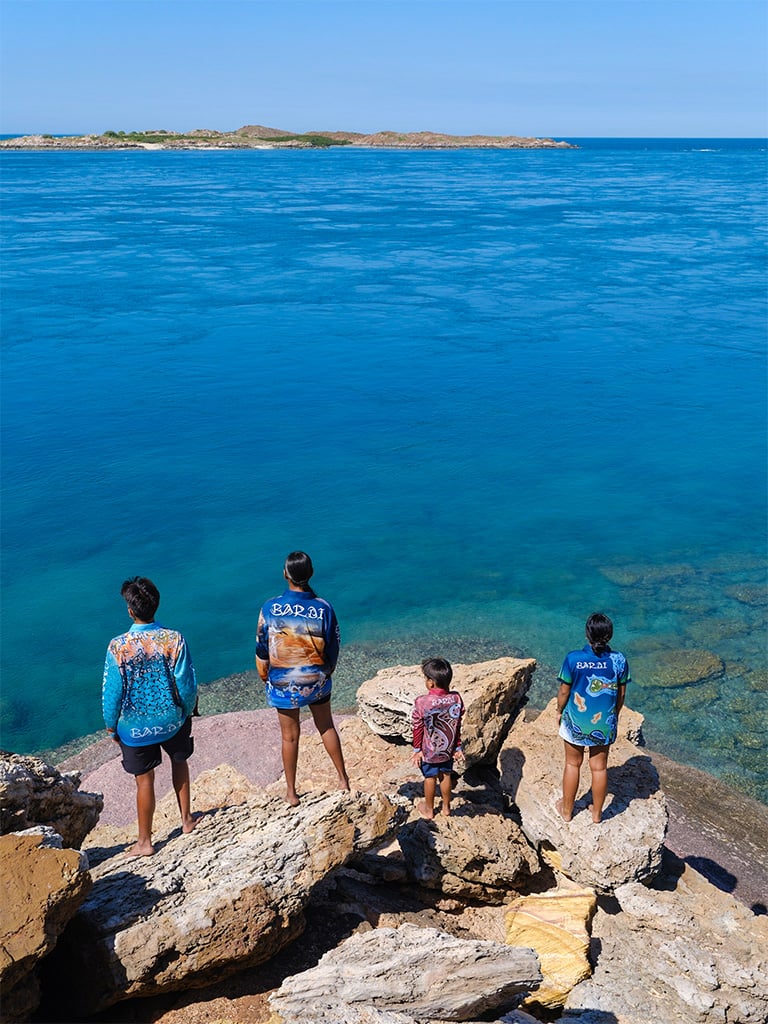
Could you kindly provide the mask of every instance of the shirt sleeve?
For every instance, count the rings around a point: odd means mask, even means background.
[[[570,666],[570,660],[567,655],[562,665],[558,678],[559,681],[568,685],[572,685],[572,676]]]
[[[413,737],[412,744],[414,749],[421,750],[423,741],[424,729],[423,716],[419,702],[416,701],[413,708],[412,717]]]
[[[269,663],[269,658],[268,629],[264,614],[263,607],[259,614],[257,630],[255,655],[257,659]]]
[[[174,675],[179,695],[182,702],[184,712],[187,717],[192,714],[197,698],[197,684],[195,672],[185,639],[181,636],[178,655],[174,667]]]
[[[324,655],[329,674],[334,672],[338,659],[340,648],[340,628],[334,611],[331,607],[329,625],[327,630]]]
[[[121,709],[123,685],[123,678],[116,659],[110,646],[107,652],[104,669],[102,691],[102,707],[105,726],[109,729],[116,729]]]

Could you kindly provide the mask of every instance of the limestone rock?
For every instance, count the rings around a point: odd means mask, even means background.
[[[463,746],[468,764],[494,762],[508,729],[514,713],[520,706],[530,686],[537,662],[532,659],[521,659],[508,657],[469,665],[455,664],[452,685],[462,696],[466,710],[462,725]],[[362,684],[357,693],[358,713],[374,732],[386,738],[397,739],[410,743],[412,736],[411,714],[415,698],[426,691],[420,666],[396,666],[381,671],[372,679]]]
[[[659,870],[668,819],[666,801],[659,787],[658,775],[649,757],[624,737],[623,726],[625,711],[621,713],[618,737],[609,754],[608,792],[601,825],[593,825],[588,809],[590,785],[588,755],[584,758],[579,793],[572,822],[565,824],[554,805],[561,793],[563,756],[562,743],[558,736],[556,703],[554,699],[533,723],[518,719],[501,750],[499,762],[503,787],[520,810],[523,831],[534,846],[552,866],[580,884],[604,892],[630,881],[642,881],[652,878]]]
[[[380,928],[355,934],[322,958],[315,968],[286,979],[269,1001],[288,1024],[313,1019],[324,1024],[338,1024],[342,1007],[370,1006],[378,1010],[407,1014],[420,1020],[426,1018],[454,1021],[465,1021],[507,1002],[517,993],[529,991],[541,978],[536,955],[529,949],[515,949],[498,943],[460,940],[434,929],[405,924],[398,929]]]
[[[25,834],[11,834],[0,836],[0,890],[3,894],[0,910],[0,982],[3,992],[3,1020],[22,1020],[36,1008],[39,997],[39,986],[34,972],[39,962],[54,946],[59,936],[86,896],[91,885],[86,857],[78,851],[60,848],[61,841],[58,836],[58,849],[50,840],[50,834],[29,832]]]
[[[592,924],[592,934],[601,949],[592,978],[573,988],[565,1004],[580,1023],[591,1009],[595,1020],[673,1021],[677,1024],[763,1024],[768,1018],[768,917],[753,915],[745,906],[710,884],[692,868],[671,860],[673,867],[652,889],[632,882],[618,888],[615,893],[621,911],[598,909]]]
[[[526,1001],[524,1005],[549,1008],[561,1007],[572,988],[591,974],[591,966],[588,959],[590,937],[589,926],[596,907],[596,897],[594,891],[565,884],[551,891],[520,897],[510,905],[507,920],[507,942],[512,945],[533,947],[539,958],[543,977],[542,985]]]
[[[204,816],[191,834],[156,835],[157,854],[147,858],[128,858],[113,850],[99,852],[105,858],[93,868],[94,890],[66,932],[55,953],[59,990],[74,1012],[85,1015],[127,997],[203,985],[235,969],[263,962],[302,932],[304,925],[303,910],[316,883],[355,853],[382,841],[395,826],[401,814],[385,796],[342,793],[305,796],[299,809],[261,792],[240,805],[221,808]],[[92,982],[87,987],[70,982],[86,973]]]
[[[410,876],[422,886],[440,890],[447,895],[490,903],[502,903],[510,891],[518,887],[539,871],[539,861],[517,823],[494,808],[465,804],[448,817],[438,815],[432,820],[418,820],[402,827],[397,836]]]
[[[63,774],[40,758],[4,752],[0,752],[0,834],[18,832],[39,824],[49,826],[62,837],[64,846],[79,850],[89,831],[95,826],[103,806],[102,794],[79,792],[80,772],[67,772]]]

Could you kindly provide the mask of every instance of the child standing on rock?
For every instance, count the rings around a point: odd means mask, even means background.
[[[419,812],[426,819],[434,819],[434,802],[438,781],[440,788],[443,815],[450,816],[450,802],[452,786],[451,774],[455,757],[463,760],[464,756],[461,745],[460,730],[464,706],[461,696],[457,692],[449,690],[453,674],[451,664],[443,658],[432,658],[424,661],[421,667],[428,693],[416,698],[412,714],[413,734],[413,763],[419,765],[424,779],[424,799],[419,805]]]
[[[556,809],[566,823],[571,821],[579,782],[584,749],[589,748],[592,797],[590,808],[594,824],[600,822],[607,789],[607,760],[609,747],[616,739],[619,713],[624,703],[626,684],[632,680],[626,656],[608,646],[613,634],[613,624],[605,614],[595,613],[586,621],[586,646],[567,655],[559,674],[560,686],[557,698],[557,708],[559,715],[559,734],[565,744],[565,763],[562,786],[562,797],[556,803]]]

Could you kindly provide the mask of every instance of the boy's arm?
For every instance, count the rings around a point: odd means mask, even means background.
[[[123,683],[119,667],[110,646],[107,652],[104,668],[102,690],[102,702],[103,716],[107,732],[115,733],[120,713]]]
[[[464,755],[463,750],[461,734],[461,724],[465,709],[463,701],[459,695],[460,714],[457,720],[456,725],[454,752],[460,759],[464,759]]]
[[[268,631],[262,608],[259,615],[257,630],[255,659],[257,671],[262,681],[266,682],[268,677],[269,667]]]

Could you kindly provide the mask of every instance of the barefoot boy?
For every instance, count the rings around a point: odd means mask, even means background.
[[[460,737],[461,718],[464,713],[463,701],[458,693],[449,689],[453,674],[451,664],[441,657],[424,660],[422,667],[427,693],[416,698],[412,714],[413,732],[413,763],[419,765],[424,779],[424,800],[418,807],[423,817],[431,820],[434,816],[434,801],[438,781],[442,800],[442,815],[450,815],[450,802],[452,785],[451,776],[454,758],[464,759]]]
[[[556,803],[556,808],[565,822],[571,822],[579,781],[584,749],[588,747],[592,795],[591,812],[594,823],[600,823],[607,789],[607,762],[609,747],[616,739],[619,712],[624,703],[626,684],[631,681],[629,667],[625,656],[608,645],[613,633],[613,624],[605,614],[595,613],[586,621],[586,647],[567,654],[559,675],[560,685],[557,700],[559,719],[559,734],[565,745],[565,763],[562,785],[562,797]]]
[[[190,833],[197,822],[190,812],[190,780],[187,760],[192,753],[191,720],[197,697],[196,678],[184,637],[178,632],[162,627],[153,620],[161,597],[152,581],[143,577],[135,577],[124,582],[120,591],[133,624],[129,631],[113,639],[108,646],[104,671],[102,695],[103,713],[107,731],[120,745],[124,770],[135,777],[138,824],[138,841],[126,851],[133,856],[148,856],[156,852],[152,843],[152,825],[155,806],[154,770],[162,761],[162,749],[171,757],[172,780],[180,811],[183,833]]]

